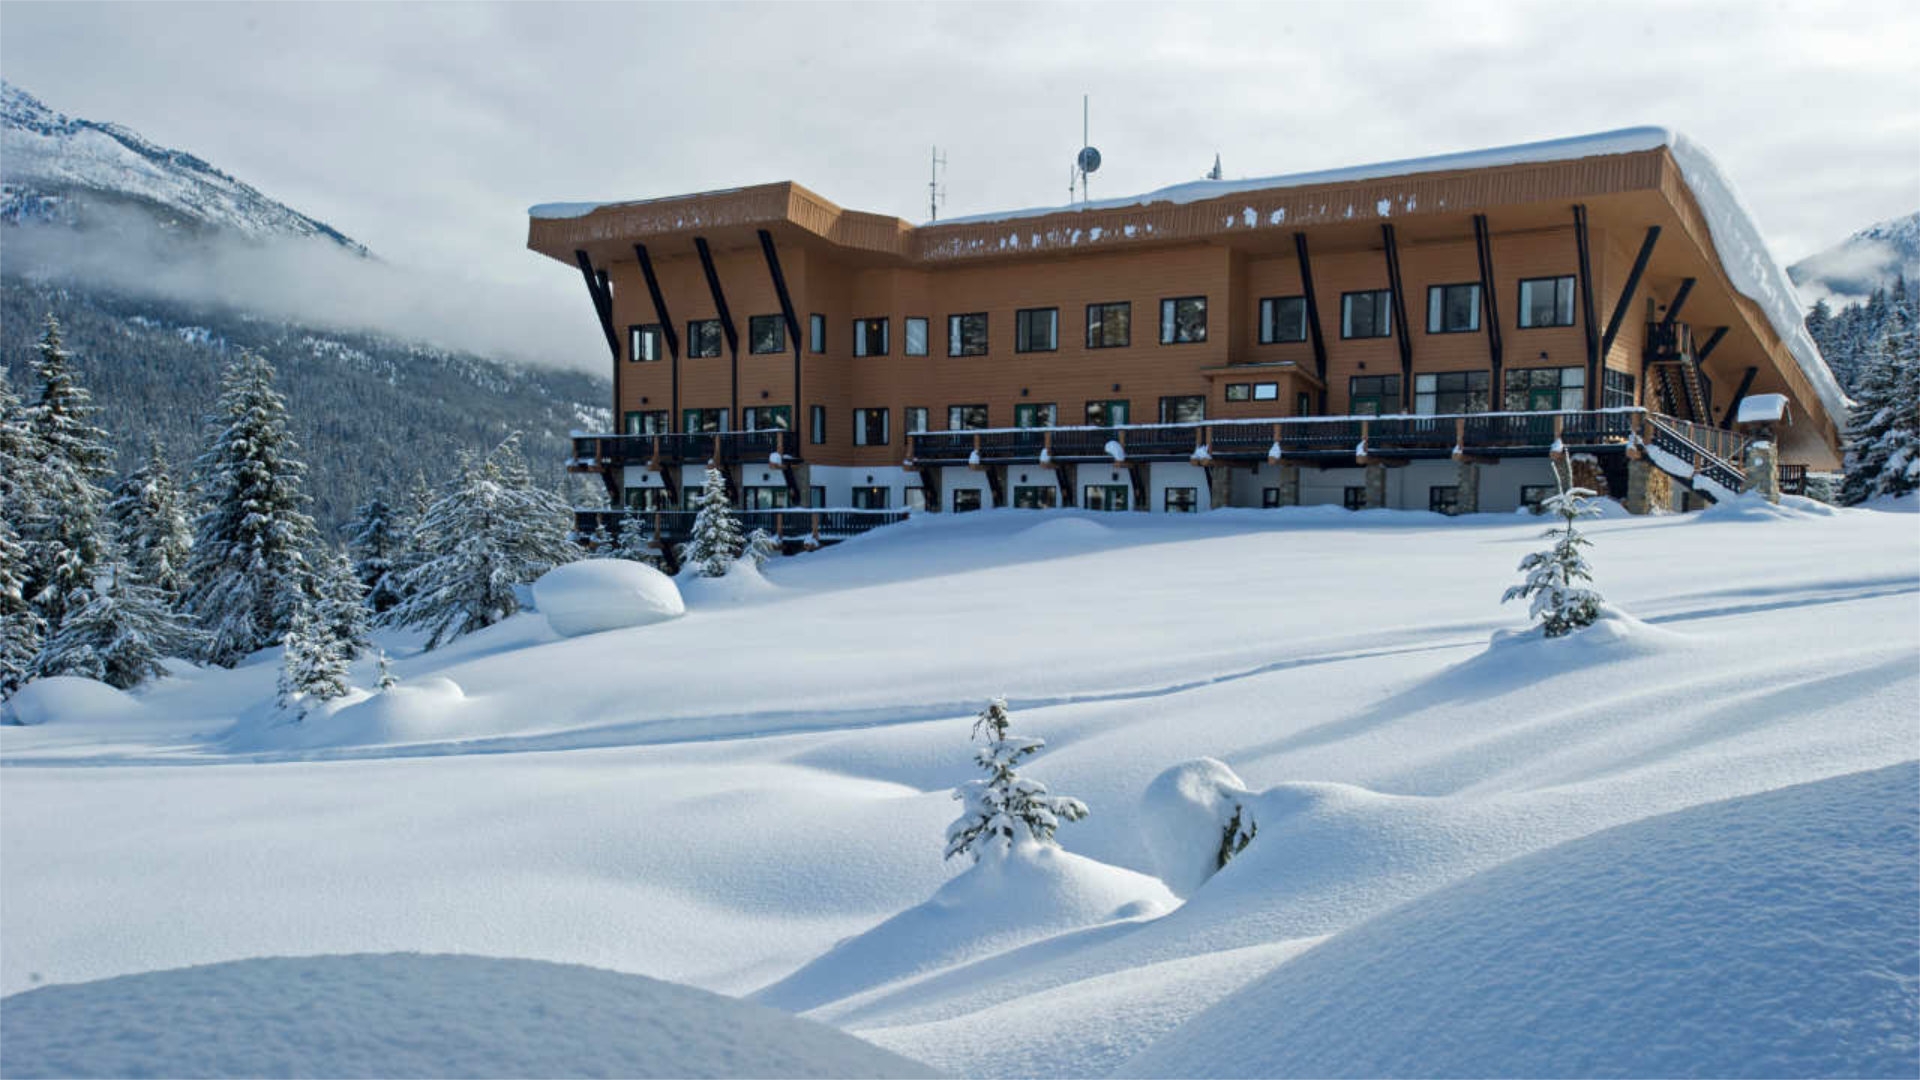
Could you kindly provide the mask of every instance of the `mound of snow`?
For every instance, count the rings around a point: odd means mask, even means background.
[[[797,1013],[878,986],[1004,951],[1032,941],[1092,925],[1159,915],[1177,905],[1177,900],[1158,879],[1067,852],[1055,846],[1024,843],[1004,855],[990,855],[946,883],[928,900],[896,915],[863,934],[841,942],[829,952],[755,995],[759,1001]]]
[[[0,723],[20,725],[128,719],[139,715],[142,709],[141,703],[126,693],[97,680],[73,676],[58,676],[38,679],[27,684],[0,705]]]
[[[763,598],[779,590],[750,559],[744,557],[735,561],[723,577],[711,578],[700,575],[696,564],[688,563],[679,576],[679,589],[691,607],[711,607],[743,603]]]
[[[1011,535],[1003,541],[1002,547],[1012,552],[1042,552],[1068,554],[1094,547],[1106,545],[1116,539],[1114,531],[1105,525],[1084,516],[1053,516],[1059,512],[1049,512],[1047,519]]]
[[[536,607],[557,635],[571,637],[656,623],[683,615],[686,608],[678,588],[670,577],[649,566],[626,559],[589,559],[555,567],[531,585]]]
[[[1831,517],[1838,513],[1837,509],[1825,503],[1801,496],[1783,495],[1777,505],[1758,494],[1749,492],[1718,501],[1694,516],[1694,522],[1761,521],[1797,521]]]
[[[444,676],[425,676],[374,692],[357,689],[342,697],[322,703],[298,720],[269,702],[250,711],[225,735],[227,748],[241,751],[288,750],[333,747],[394,745],[457,739],[492,733],[471,730],[460,713],[468,700],[460,686]]]
[[[1913,1075],[1920,1050],[1920,894],[1913,869],[1920,856],[1920,815],[1913,798],[1920,771],[1912,762],[1636,821],[1495,867],[1339,934],[1202,1013],[1125,1065],[1119,1076],[1268,1076]]]
[[[1142,795],[1141,834],[1157,874],[1177,896],[1188,897],[1217,871],[1224,830],[1239,815],[1243,829],[1252,816],[1251,793],[1233,769],[1210,757],[1175,765],[1155,778]]]
[[[470,956],[390,954],[251,959],[30,990],[4,999],[0,1025],[9,1076],[472,1077],[864,1077],[936,1075],[928,1067],[817,1023],[687,986],[582,966]]]

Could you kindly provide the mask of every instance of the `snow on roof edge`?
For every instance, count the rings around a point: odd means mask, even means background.
[[[736,193],[743,189],[736,187],[641,199],[631,199],[588,202],[555,202],[536,204],[527,208],[529,217],[542,220],[569,219],[583,217],[603,208],[635,206],[686,200]]]

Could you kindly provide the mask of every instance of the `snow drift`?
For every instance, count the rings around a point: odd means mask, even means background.
[[[1347,930],[1217,1004],[1122,1067],[1121,1076],[1387,1076],[1792,1075],[1913,1076],[1920,1047],[1920,890],[1913,869],[1920,856],[1919,766],[1909,763],[1643,819],[1496,867]]]
[[[6,998],[0,1011],[0,1036],[8,1076],[473,1077],[879,1077],[936,1075],[925,1066],[817,1023],[686,986],[583,966],[471,956],[390,954],[253,959],[36,989]]]
[[[12,725],[34,725],[88,720],[109,721],[137,716],[141,710],[141,702],[126,693],[97,680],[74,676],[56,676],[33,680],[0,705],[0,723]]]
[[[560,566],[544,574],[531,586],[536,609],[544,615],[556,635],[570,637],[661,622],[684,615],[685,607],[680,591],[672,579],[658,570],[635,561],[605,558],[584,560]]]
[[[1240,777],[1223,763],[1210,757],[1176,765],[1153,779],[1142,797],[1142,836],[1157,874],[1177,896],[1188,897],[1217,872],[1224,831],[1237,820],[1242,831],[1253,825],[1252,796]]]

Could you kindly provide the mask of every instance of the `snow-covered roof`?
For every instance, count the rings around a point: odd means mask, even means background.
[[[1776,393],[1749,395],[1741,400],[1736,417],[1736,423],[1753,423],[1776,422],[1786,418],[1788,410],[1788,400],[1785,395]]]

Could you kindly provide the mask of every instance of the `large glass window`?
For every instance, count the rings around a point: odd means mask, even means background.
[[[969,404],[967,405],[949,405],[948,430],[974,430],[988,428],[988,407],[983,404]]]
[[[1253,388],[1253,396],[1255,401],[1265,401],[1278,400],[1278,383],[1256,383]]]
[[[1026,485],[1014,486],[1012,494],[1012,506],[1018,509],[1046,509],[1056,507],[1058,499],[1058,487],[1050,485]]]
[[[1129,488],[1123,484],[1112,485],[1086,485],[1083,489],[1083,507],[1091,511],[1127,511],[1129,504]]]
[[[853,410],[854,444],[860,446],[885,445],[889,442],[889,410],[885,408],[864,408]]]
[[[980,510],[983,504],[982,493],[978,488],[964,488],[952,491],[950,497],[952,512],[957,513],[976,511]]]
[[[716,319],[693,320],[688,323],[688,356],[695,358],[712,358],[721,356],[722,330],[720,320]]]
[[[854,320],[853,327],[854,355],[857,357],[884,356],[888,354],[888,319],[883,317]]]
[[[743,410],[743,420],[747,431],[790,430],[791,424],[790,406],[785,405],[749,407]]]
[[[1459,487],[1455,485],[1438,485],[1429,487],[1429,511],[1450,516],[1459,513]]]
[[[1343,339],[1357,339],[1386,337],[1392,335],[1391,290],[1374,290],[1342,294],[1342,316],[1341,335]]]
[[[1161,305],[1160,343],[1164,344],[1205,342],[1207,335],[1207,299],[1203,296],[1163,299]]]
[[[1629,373],[1609,368],[1602,371],[1602,407],[1609,408],[1631,407],[1636,404],[1635,397],[1635,377]]]
[[[1260,301],[1259,343],[1268,344],[1306,341],[1308,336],[1305,296],[1265,298]]]
[[[925,407],[906,407],[903,411],[904,431],[909,434],[929,431],[929,410]]]
[[[1085,412],[1087,425],[1106,427],[1127,425],[1130,421],[1129,417],[1130,413],[1129,402],[1125,400],[1087,401]]]
[[[1578,410],[1584,408],[1585,372],[1581,367],[1510,369],[1504,373],[1505,394],[1504,409],[1509,412]]]
[[[890,492],[888,488],[883,486],[855,486],[852,490],[852,508],[864,510],[883,510],[888,508]]]
[[[1520,309],[1518,325],[1522,328],[1553,327],[1569,327],[1575,324],[1574,296],[1575,278],[1570,275],[1555,277],[1521,280],[1520,285]]]
[[[815,354],[823,354],[826,350],[826,317],[821,314],[810,314],[809,319],[809,351]]]
[[[623,502],[625,507],[632,510],[648,512],[659,511],[669,511],[675,508],[667,490],[662,487],[625,487],[623,491]]]
[[[1425,415],[1486,412],[1490,407],[1489,384],[1489,371],[1466,371],[1415,375],[1414,410],[1416,414]]]
[[[1170,487],[1165,489],[1164,498],[1165,511],[1171,513],[1197,513],[1197,487]]]
[[[1130,302],[1109,302],[1087,305],[1087,348],[1127,347],[1130,343]]]
[[[1401,402],[1400,396],[1401,388],[1399,375],[1351,377],[1349,387],[1349,414],[1354,415],[1380,415],[1399,411]]]
[[[649,435],[669,433],[671,429],[670,416],[667,410],[650,410],[646,411],[629,411],[624,414],[624,435]]]
[[[713,433],[731,430],[729,424],[729,410],[725,408],[693,408],[683,410],[683,431],[690,433]]]
[[[784,317],[777,315],[756,315],[749,318],[750,353],[760,355],[781,353],[786,350]]]
[[[649,362],[661,360],[664,356],[664,338],[662,327],[657,324],[649,324],[630,327],[630,361],[639,362]]]
[[[1224,388],[1224,399],[1229,402],[1243,402],[1251,400],[1251,384],[1245,383],[1236,383],[1234,384],[1226,384]]]
[[[1014,406],[1015,427],[1027,428],[1055,427],[1057,420],[1057,409],[1055,404],[1051,403],[1036,404],[1032,403],[1019,403]]]
[[[784,486],[745,486],[742,490],[742,501],[741,508],[745,510],[766,510],[787,508],[790,504],[790,494]]]
[[[1053,308],[1039,309],[1021,309],[1016,314],[1015,351],[1019,353],[1056,351],[1058,347],[1058,308]]]
[[[986,355],[988,351],[988,316],[984,313],[969,313],[949,316],[949,340],[948,355],[952,357]]]
[[[1201,395],[1162,397],[1159,402],[1160,423],[1186,423],[1203,421],[1205,417],[1205,397]]]
[[[1430,286],[1428,290],[1427,330],[1429,334],[1471,332],[1480,330],[1480,286],[1476,283]]]
[[[925,317],[910,317],[905,318],[905,331],[904,354],[908,356],[927,356],[929,351],[929,320]]]

